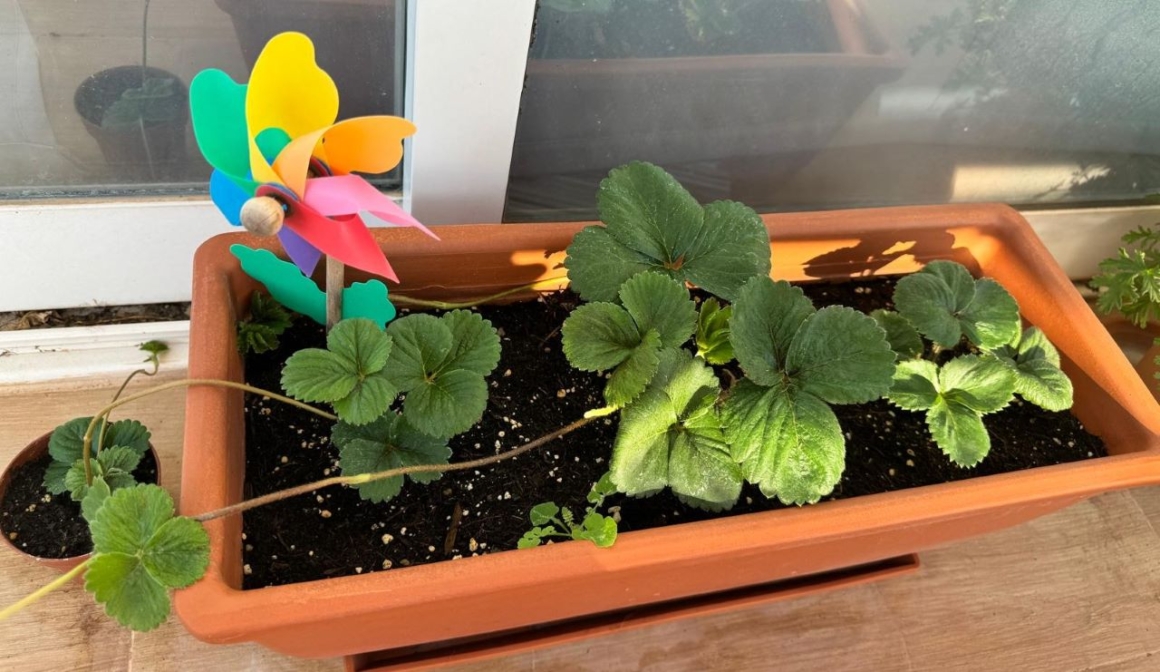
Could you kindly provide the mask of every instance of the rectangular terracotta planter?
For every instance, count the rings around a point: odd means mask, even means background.
[[[1110,457],[845,500],[622,534],[612,549],[569,543],[293,585],[242,591],[241,518],[211,521],[212,562],[204,580],[176,594],[177,612],[193,635],[210,642],[255,641],[284,653],[305,656],[331,656],[450,640],[653,604],[875,562],[1015,525],[1105,491],[1160,482],[1160,406],[1024,220],[1006,206],[943,206],[765,216],[773,247],[774,277],[795,280],[909,272],[934,259],[951,258],[1005,285],[1017,299],[1027,321],[1041,327],[1062,352],[1064,369],[1075,383],[1075,414],[1107,443]],[[410,295],[474,297],[541,278],[559,277],[565,248],[583,224],[444,226],[438,243],[406,229],[375,230]],[[181,510],[188,515],[239,501],[244,477],[243,413],[240,393],[214,388],[191,388],[188,393]],[[240,380],[241,364],[234,342],[236,320],[255,285],[226,251],[231,243],[272,247],[274,243],[232,233],[207,241],[196,255],[189,376]]]

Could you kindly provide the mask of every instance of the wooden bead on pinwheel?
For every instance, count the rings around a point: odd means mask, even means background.
[[[285,214],[282,204],[274,198],[267,196],[259,196],[248,199],[241,209],[240,218],[242,226],[248,231],[259,236],[271,236],[277,234],[283,225]]]

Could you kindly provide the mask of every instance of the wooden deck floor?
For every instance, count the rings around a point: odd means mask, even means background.
[[[749,670],[806,671],[945,671],[972,670],[1038,672],[1119,672],[1160,670],[1160,487],[1104,495],[1014,529],[924,554],[919,573],[881,583],[738,612],[654,627],[456,669],[463,671]],[[285,671],[340,670],[341,660],[304,660],[285,657],[252,645],[212,646],[194,640],[174,618],[153,633],[131,634],[107,620],[78,584],[48,597],[37,606],[0,625],[0,669],[17,671],[80,670],[224,670]],[[27,441],[68,418],[92,413],[111,394],[107,384],[89,390],[46,386],[0,389],[0,464],[6,463]],[[184,393],[179,390],[160,394],[154,403],[133,408],[130,414],[150,426],[163,463],[163,485],[178,493]],[[53,571],[32,565],[6,549],[0,549],[0,603],[10,603],[54,577]],[[179,379],[181,371],[161,375]]]

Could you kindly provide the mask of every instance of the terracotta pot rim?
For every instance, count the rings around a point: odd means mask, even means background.
[[[0,472],[0,500],[2,500],[13,473],[27,463],[40,458],[48,452],[48,444],[53,432],[50,430],[32,441],[19,451]],[[68,569],[87,560],[92,555],[92,551],[77,555],[64,557],[47,557],[34,555],[19,547],[5,534],[0,534],[0,538],[9,548],[23,556],[38,563]],[[149,452],[153,454],[157,470],[157,479],[159,485],[161,474],[161,461],[151,441],[149,447]]]
[[[897,551],[900,543],[875,545],[876,536],[990,517],[1021,522],[1018,512],[1050,510],[1110,490],[1160,482],[1160,407],[1022,217],[1004,205],[910,207],[764,216],[774,247],[774,277],[801,280],[801,261],[792,257],[793,244],[820,241],[839,246],[878,238],[916,241],[933,232],[952,239],[950,251],[964,250],[1001,265],[990,268],[1018,296],[1026,317],[1058,342],[1069,374],[1086,392],[1092,431],[1117,437],[1113,456],[821,503],[807,508],[777,510],[624,533],[612,549],[568,543],[256,590],[239,590],[223,570],[226,550],[238,544],[227,539],[228,521],[216,520],[207,525],[213,542],[211,569],[204,580],[176,594],[177,612],[193,634],[209,641],[277,640],[279,650],[306,655],[332,655],[337,649],[293,643],[282,633],[387,611],[399,614],[482,603],[509,590],[537,591],[574,580],[577,574],[603,577],[612,586],[622,577],[638,577],[680,565],[692,567],[710,563],[771,562],[770,554],[859,542],[873,545],[873,552]],[[479,240],[566,240],[588,223],[448,227],[446,239],[436,247],[401,229],[374,232],[417,270],[440,256],[452,260],[475,251]],[[204,487],[183,489],[182,512],[196,513],[227,503],[224,484],[208,481],[201,471],[221,469],[224,459],[189,444],[205,438],[204,423],[187,426],[185,479]],[[241,234],[228,234],[206,241],[196,255],[201,284],[195,284],[204,300],[229,301],[231,274],[236,272],[237,261],[222,254],[234,242],[270,249],[276,245]],[[234,308],[194,302],[194,334],[228,325]],[[206,389],[189,391],[189,413],[222,414],[229,408],[226,392]],[[459,295],[478,296],[493,288],[483,272],[464,275]],[[564,249],[552,241],[544,267],[528,271],[527,278],[553,277],[560,272],[550,267]],[[856,262],[826,262],[813,269],[822,276],[852,275]],[[213,377],[219,364],[195,359],[191,346],[191,377]],[[446,295],[432,276],[419,278],[407,292]],[[911,270],[949,253],[916,246]],[[832,552],[810,566],[813,572],[839,567]],[[930,545],[916,538],[907,553]],[[508,266],[519,266],[520,252],[512,252]],[[879,273],[906,272],[887,264]],[[1077,339],[1058,339],[1064,331],[1077,333]],[[1110,408],[1116,417],[1099,417]]]

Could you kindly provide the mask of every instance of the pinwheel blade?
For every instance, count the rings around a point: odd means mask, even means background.
[[[267,128],[280,128],[293,138],[333,125],[337,116],[339,101],[337,89],[331,77],[316,64],[313,43],[302,33],[286,32],[271,38],[259,56],[252,71],[245,103],[250,167],[255,180],[267,183],[283,183],[258,148],[254,138]]]
[[[400,207],[390,198],[358,176],[352,175],[340,175],[327,177],[309,179],[306,186],[305,203],[327,217],[339,217],[359,214],[368,212],[389,225],[412,227],[418,229],[438,241],[439,237]]]

